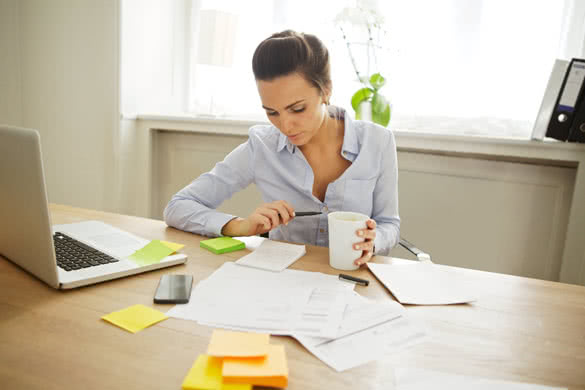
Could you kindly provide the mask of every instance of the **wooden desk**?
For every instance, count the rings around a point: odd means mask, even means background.
[[[194,275],[195,283],[209,275],[224,262],[239,258],[243,253],[234,253],[218,256],[199,248],[200,237],[168,228],[160,221],[73,208],[51,204],[53,223],[67,223],[90,219],[101,220],[149,239],[164,239],[187,244],[188,264],[69,291],[54,290],[4,259],[0,259],[0,389],[179,389],[183,379],[198,355],[205,352],[212,329],[192,322],[172,318],[133,335],[100,320],[101,315],[140,303],[166,311],[168,306],[152,304],[152,299],[159,277],[165,273],[189,273]],[[469,270],[457,269],[475,281],[483,296],[475,304],[432,307],[407,307],[408,312],[427,324],[431,333],[428,340],[396,355],[341,373],[334,372],[290,337],[273,337],[271,342],[285,344],[290,370],[289,389],[393,389],[393,367],[416,367],[491,378],[585,389],[585,287]],[[336,274],[328,265],[327,248],[308,247],[306,256],[294,264],[292,268]],[[369,287],[355,287],[360,294],[380,300],[393,298],[366,269],[353,274],[373,280]],[[376,262],[399,261],[378,256]]]

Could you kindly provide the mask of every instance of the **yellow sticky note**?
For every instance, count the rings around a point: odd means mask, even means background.
[[[174,251],[172,254],[174,254],[185,246],[184,244],[180,244],[162,240],[159,241],[164,245],[168,247]]]
[[[222,374],[224,383],[249,383],[253,385],[276,387],[286,387],[288,383],[288,370],[284,346],[282,345],[269,345],[269,351],[266,358],[223,358]]]
[[[206,355],[200,355],[197,359],[185,378],[182,384],[182,389],[187,390],[251,390],[252,386],[248,384],[228,384],[222,383],[222,359],[213,357]]]
[[[158,263],[164,258],[168,256],[174,252],[173,249],[165,245],[159,240],[153,240],[145,246],[132,254],[128,258],[134,262],[138,265],[147,265],[151,264]]]
[[[213,331],[207,352],[208,355],[218,357],[259,357],[266,356],[268,352],[270,334],[264,334],[240,332],[221,330],[217,329]]]
[[[106,315],[100,318],[122,328],[130,332],[135,333],[145,328],[168,318],[164,313],[143,305],[138,304]]]

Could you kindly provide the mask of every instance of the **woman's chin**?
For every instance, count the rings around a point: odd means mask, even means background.
[[[304,135],[304,133],[299,133],[297,134],[292,136],[288,136],[289,141],[293,144],[297,146],[300,146],[306,142]]]

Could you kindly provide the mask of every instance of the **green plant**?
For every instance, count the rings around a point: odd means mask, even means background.
[[[335,23],[341,31],[352,65],[358,80],[363,86],[354,93],[351,99],[351,104],[356,114],[356,119],[369,119],[383,126],[387,126],[391,116],[391,107],[387,98],[379,92],[386,83],[386,79],[378,70],[378,56],[376,52],[386,50],[379,42],[386,42],[386,32],[382,27],[385,20],[377,8],[376,1],[368,0],[356,0],[356,5],[352,7],[346,7],[335,17]],[[358,59],[365,61],[364,71],[365,77],[361,74],[354,55],[356,49],[360,55]],[[371,114],[362,112],[365,107],[371,110]],[[370,66],[374,69],[371,73]],[[365,106],[365,102],[370,103]]]
[[[391,113],[389,101],[378,91],[386,84],[386,79],[379,73],[375,73],[365,82],[361,82],[367,85],[359,90],[351,97],[351,104],[356,114],[356,119],[363,119],[364,114],[360,111],[363,107],[362,102],[371,102],[371,117],[372,121],[386,127],[390,121]]]

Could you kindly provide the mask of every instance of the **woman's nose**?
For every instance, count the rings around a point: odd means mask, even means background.
[[[288,116],[283,116],[281,119],[281,129],[284,133],[289,134],[290,134],[290,132],[294,130],[293,119],[292,117],[287,115]]]

